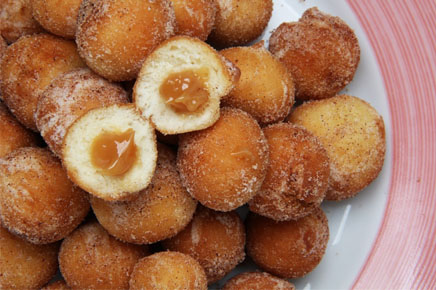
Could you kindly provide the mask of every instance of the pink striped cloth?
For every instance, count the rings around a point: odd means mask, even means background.
[[[385,216],[379,233],[370,255],[354,283],[354,289],[436,289],[436,0],[347,0],[366,31],[376,55],[383,76],[388,98],[392,122],[393,156],[393,170],[389,196]]]

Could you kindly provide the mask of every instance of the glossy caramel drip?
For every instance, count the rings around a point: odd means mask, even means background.
[[[208,78],[208,70],[186,70],[180,72],[174,73],[167,77],[160,87],[160,95],[165,101],[165,103],[172,107],[176,112],[185,113],[190,113],[195,112],[201,108],[209,99],[209,94],[205,84]]]
[[[134,142],[134,135],[135,133],[133,129],[129,129],[124,132],[119,133],[109,132],[104,132],[95,138],[91,147],[91,161],[94,167],[95,167],[101,172],[106,175],[115,176],[123,175],[125,173],[132,167],[136,159],[136,146]]]

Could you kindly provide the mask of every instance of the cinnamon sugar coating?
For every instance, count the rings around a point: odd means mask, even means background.
[[[235,276],[227,282],[224,286],[223,290],[263,290],[267,289],[270,290],[296,290],[295,286],[291,283],[287,281],[274,276],[265,272],[246,272]]]

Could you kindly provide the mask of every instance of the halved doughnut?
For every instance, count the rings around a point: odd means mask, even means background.
[[[118,104],[91,110],[73,123],[65,135],[62,151],[63,163],[71,180],[85,190],[94,195],[105,200],[126,200],[136,195],[141,190],[147,187],[150,182],[155,170],[157,155],[156,142],[154,130],[150,123],[139,115],[132,104]]]

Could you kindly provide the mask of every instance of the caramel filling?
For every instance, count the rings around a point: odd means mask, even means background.
[[[134,142],[134,135],[135,133],[133,129],[129,129],[124,132],[119,133],[109,132],[104,132],[94,139],[91,148],[91,161],[94,167],[95,167],[101,172],[106,175],[117,176],[125,174],[133,165],[136,159],[136,146]]]
[[[209,94],[205,84],[208,78],[208,70],[186,70],[180,72],[174,73],[167,77],[160,87],[160,95],[166,101],[164,102],[177,112],[182,113],[192,113],[197,111],[209,100]]]

